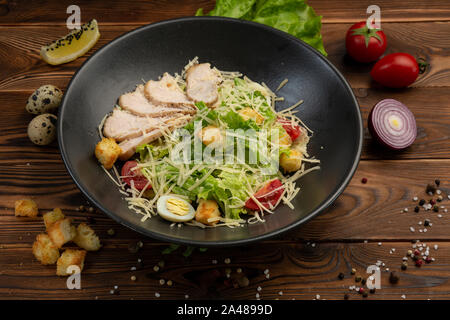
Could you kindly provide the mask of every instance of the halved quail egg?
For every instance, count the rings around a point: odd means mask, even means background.
[[[176,222],[186,222],[192,220],[195,216],[195,211],[193,207],[185,200],[181,198],[174,195],[164,195],[159,198],[157,202],[157,211],[160,216],[165,219],[169,221]]]

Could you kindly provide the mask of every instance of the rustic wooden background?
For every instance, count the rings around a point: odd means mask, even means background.
[[[373,144],[366,130],[361,163],[350,185],[329,210],[305,225],[279,238],[243,248],[196,250],[187,259],[181,254],[187,249],[182,247],[167,256],[161,252],[170,245],[143,237],[121,226],[101,213],[81,213],[75,209],[86,202],[65,170],[57,146],[37,147],[27,139],[26,128],[32,116],[25,111],[26,100],[34,89],[48,83],[64,88],[86,57],[65,65],[54,67],[48,65],[39,58],[39,47],[65,34],[66,7],[74,2],[70,0],[48,1],[0,0],[0,207],[0,299],[156,299],[155,293],[160,293],[160,299],[195,299],[208,298],[255,299],[259,286],[261,299],[312,299],[319,295],[321,299],[343,299],[345,293],[350,293],[350,299],[364,299],[347,288],[355,283],[349,270],[356,268],[358,273],[364,276],[366,267],[380,260],[391,270],[399,271],[402,258],[415,238],[427,242],[436,261],[418,268],[412,265],[405,271],[400,271],[400,282],[394,286],[388,282],[389,272],[382,272],[382,289],[368,299],[409,299],[450,299],[450,214],[430,212],[413,213],[412,196],[425,197],[424,189],[427,183],[439,177],[445,196],[450,189],[450,2],[433,0],[425,1],[375,1],[382,9],[382,26],[388,38],[388,52],[403,51],[426,58],[432,66],[412,87],[402,90],[387,90],[372,84],[368,72],[371,68],[355,64],[345,57],[344,39],[347,28],[354,22],[365,19],[367,6],[375,2],[350,0],[334,1],[308,0],[309,4],[323,17],[323,38],[330,60],[341,70],[357,95],[365,121],[373,104],[384,98],[395,98],[408,105],[417,118],[418,138],[412,147],[401,153],[386,152]],[[93,226],[103,241],[104,247],[97,253],[88,253],[86,267],[82,274],[82,290],[67,291],[64,278],[56,277],[54,266],[44,267],[32,257],[31,246],[36,235],[44,230],[42,219],[15,218],[13,212],[14,201],[24,197],[33,197],[44,212],[57,206],[80,223],[90,216],[96,220]],[[81,8],[83,22],[95,17],[100,23],[101,39],[90,53],[120,35],[142,25],[165,19],[193,15],[199,6],[209,10],[215,5],[213,1],[192,0],[184,1],[84,1],[76,1]],[[241,268],[249,281],[248,287],[234,288],[225,276],[228,268],[233,272],[231,278],[237,278],[236,268]],[[418,233],[418,222],[427,218],[433,222],[427,233]],[[131,253],[127,248],[140,240],[145,245],[138,253]],[[152,267],[164,260],[165,266],[156,273]],[[172,280],[172,286],[159,284],[159,279]],[[111,227],[116,231],[112,237],[106,233]],[[345,280],[337,279],[340,272],[345,274]],[[363,176],[369,180],[367,184],[360,183]],[[116,295],[109,293],[117,285]],[[410,226],[415,226],[416,232],[410,232]],[[227,257],[232,261],[229,265],[224,262]],[[264,273],[267,268],[270,275],[268,279]],[[410,212],[400,213],[407,206]],[[129,278],[136,275],[136,282]],[[441,204],[448,206],[449,200]]]

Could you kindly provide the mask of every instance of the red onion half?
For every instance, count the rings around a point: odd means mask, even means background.
[[[398,101],[393,99],[383,99],[374,106],[369,115],[368,122],[369,130],[373,138],[386,147],[396,150],[404,149],[411,145],[417,137],[417,130],[415,118],[413,114],[405,105]]]

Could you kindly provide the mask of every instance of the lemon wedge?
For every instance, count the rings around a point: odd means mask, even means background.
[[[94,19],[89,22],[81,26],[81,29],[75,29],[66,36],[55,41],[48,45],[41,48],[40,55],[44,61],[52,65],[57,65],[73,61],[87,52],[93,47],[100,37],[97,21]]]

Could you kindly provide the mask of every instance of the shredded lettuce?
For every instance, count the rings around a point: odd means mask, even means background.
[[[326,56],[327,54],[324,48],[321,32],[321,17],[314,12],[313,8],[308,5],[305,0],[217,0],[215,8],[207,14],[203,13],[202,7],[196,12],[196,16],[222,16],[241,19],[248,20],[264,24],[286,32],[302,40],[310,45]]]

